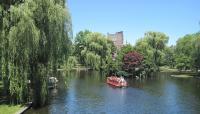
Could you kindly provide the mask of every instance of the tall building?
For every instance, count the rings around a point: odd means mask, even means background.
[[[113,34],[108,33],[107,35],[110,40],[113,41],[114,45],[118,48],[116,49],[121,49],[123,46],[123,31],[119,31],[121,32],[115,32],[117,33]]]

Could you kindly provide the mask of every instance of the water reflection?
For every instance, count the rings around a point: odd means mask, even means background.
[[[129,88],[116,88],[105,83],[106,78],[102,73],[92,71],[90,72],[81,71],[77,72],[66,73],[59,76],[59,83],[58,88],[50,91],[50,101],[49,105],[40,109],[27,111],[26,114],[63,114],[70,113],[68,114],[81,113],[109,113],[113,114],[130,113],[130,114],[135,113],[141,114],[145,113],[152,114],[180,114],[196,114],[200,113],[200,86],[199,88],[200,81],[199,79],[191,78],[186,79],[170,77],[168,73],[160,73],[150,78],[144,79],[128,79],[129,84]]]

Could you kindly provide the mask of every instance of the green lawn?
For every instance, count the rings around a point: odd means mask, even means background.
[[[14,114],[20,110],[22,108],[24,108],[20,106],[22,105],[10,105],[4,104],[0,104],[0,114]],[[2,92],[3,88],[3,85],[1,80],[0,83],[0,92],[1,93]],[[1,94],[0,94],[0,95],[1,98],[2,98]],[[1,100],[1,99],[0,99],[0,100]]]
[[[161,72],[178,72],[178,70],[176,69],[172,69],[167,66],[161,66],[160,69]]]
[[[189,75],[183,74],[180,75],[171,75],[172,77],[183,78],[189,78],[194,77]]]
[[[19,110],[23,108],[21,105],[9,105],[3,104],[1,105],[0,106],[0,114],[14,114],[18,112]]]

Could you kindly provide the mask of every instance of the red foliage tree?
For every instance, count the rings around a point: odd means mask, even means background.
[[[125,54],[123,58],[123,70],[128,71],[126,72],[131,72],[135,71],[135,68],[138,68],[141,64],[143,60],[143,56],[140,54],[136,52],[130,52],[126,54]]]

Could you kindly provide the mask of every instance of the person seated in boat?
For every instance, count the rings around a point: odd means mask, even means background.
[[[125,80],[121,75],[120,80],[121,82],[125,82]]]

